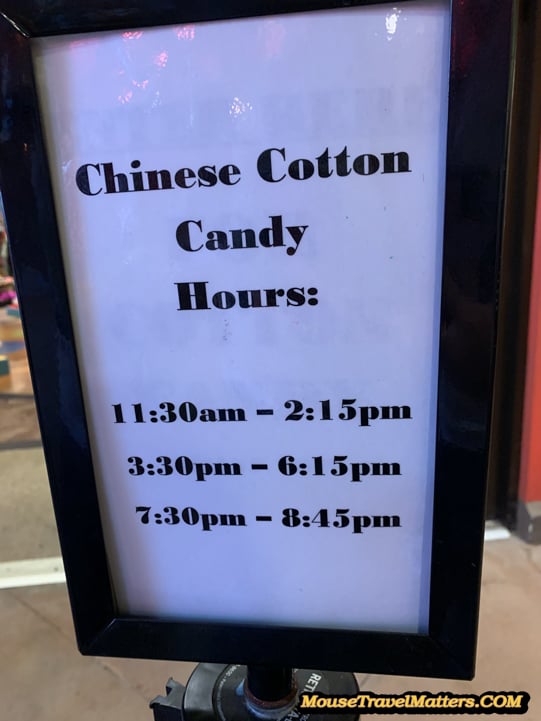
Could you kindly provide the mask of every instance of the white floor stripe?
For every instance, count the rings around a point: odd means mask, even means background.
[[[49,557],[51,558],[32,559],[0,563],[0,589],[33,586],[60,583],[64,583],[66,579],[63,564],[61,557]]]
[[[485,542],[490,541],[507,539],[511,537],[511,534],[509,530],[503,526],[493,521],[490,521],[486,523],[484,537]]]

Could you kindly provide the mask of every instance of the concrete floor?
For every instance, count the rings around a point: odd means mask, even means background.
[[[76,650],[65,585],[58,584],[0,590],[0,721],[152,721],[152,713],[148,708],[148,700],[161,693],[169,675],[184,683],[193,668],[192,664],[82,657]],[[527,717],[533,721],[541,721],[541,547],[527,546],[514,538],[486,544],[483,579],[477,675],[473,683],[396,677],[359,676],[359,683],[364,690],[395,693],[411,690],[481,693],[485,691],[527,691],[532,697]],[[0,562],[56,556],[59,552],[41,449],[0,450]],[[408,719],[426,719],[428,715],[407,715]],[[388,716],[369,716],[377,720]]]

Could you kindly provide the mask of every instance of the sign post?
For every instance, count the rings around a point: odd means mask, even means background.
[[[172,10],[166,2],[120,13],[97,1],[77,16],[3,2],[2,39],[6,69],[5,105],[13,117],[4,137],[0,177],[78,640],[82,653],[193,660],[283,668],[304,667],[467,678],[472,676],[476,629],[498,249],[493,231],[501,212],[500,181],[504,163],[507,74],[495,79],[485,101],[497,111],[496,130],[489,130],[490,160],[473,170],[467,156],[483,132],[470,95],[492,53],[507,54],[507,4],[502,2],[491,43],[466,37],[464,10],[439,0],[364,4],[282,2],[270,13],[262,2],[202,11],[189,4]],[[458,236],[473,221],[477,236],[466,246]]]

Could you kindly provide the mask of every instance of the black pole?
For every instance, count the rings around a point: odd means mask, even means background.
[[[279,666],[252,664],[248,664],[245,685],[245,694],[250,701],[261,707],[278,707],[288,705],[294,698],[297,690],[292,668]]]

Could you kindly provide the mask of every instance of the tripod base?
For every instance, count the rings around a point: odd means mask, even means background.
[[[154,721],[253,721],[265,719],[276,721],[336,721],[336,714],[318,712],[314,714],[308,709],[300,709],[296,699],[287,708],[277,709],[254,708],[247,700],[244,688],[247,671],[246,666],[214,664],[198,664],[185,687],[170,679],[166,687],[168,696],[159,696],[150,703],[154,713]],[[318,693],[349,696],[357,694],[359,690],[355,677],[350,673],[333,672],[298,669],[293,672],[299,695],[303,693]],[[358,721],[358,714],[340,712],[340,721]]]

